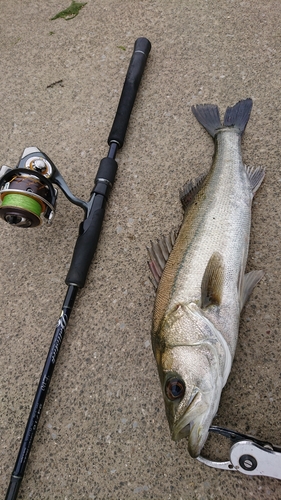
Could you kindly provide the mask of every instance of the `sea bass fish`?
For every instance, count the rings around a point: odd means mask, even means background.
[[[177,440],[187,437],[189,454],[194,458],[199,456],[208,435],[209,428],[218,408],[222,391],[230,372],[237,342],[240,314],[254,287],[263,276],[263,271],[252,271],[245,274],[250,234],[252,200],[264,177],[264,169],[244,167],[241,155],[241,137],[247,124],[252,106],[252,100],[248,98],[227,109],[222,125],[217,105],[197,105],[192,107],[193,114],[215,140],[215,155],[209,172],[186,184],[180,194],[185,211],[182,225],[177,236],[173,233],[152,243],[149,249],[150,260],[149,264],[157,290],[153,316],[152,345],[158,368],[172,439]]]

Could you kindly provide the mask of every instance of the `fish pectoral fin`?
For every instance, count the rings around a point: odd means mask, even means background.
[[[149,258],[148,264],[152,274],[152,282],[157,290],[157,288],[159,283],[165,266],[171,252],[175,243],[178,232],[178,230],[173,229],[169,234],[165,236],[163,235],[158,239],[154,242],[150,241],[150,247],[147,247]]]
[[[261,270],[254,270],[244,275],[244,277],[241,284],[240,293],[240,309],[242,310],[245,304],[249,298],[253,290],[256,285],[261,279],[265,273]]]
[[[190,206],[194,199],[196,195],[200,190],[204,181],[205,180],[208,173],[208,172],[202,174],[195,179],[187,182],[180,190],[180,199],[184,209],[185,210]]]
[[[224,266],[223,259],[222,255],[218,252],[214,252],[209,261],[205,270],[201,285],[201,308],[203,309],[208,307],[211,305],[220,305],[222,298],[222,294],[224,278]]]
[[[261,167],[257,167],[257,168],[246,166],[246,171],[250,184],[253,194],[254,196],[255,194],[259,188],[264,178],[265,174],[265,169]]]

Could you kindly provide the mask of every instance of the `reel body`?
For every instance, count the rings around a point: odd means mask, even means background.
[[[54,219],[58,190],[52,184],[57,184],[62,190],[68,199],[73,203],[80,206],[86,210],[87,204],[73,196],[64,180],[58,170],[50,159],[41,151],[35,147],[29,147],[24,150],[17,166],[12,169],[4,165],[0,170],[0,218],[11,225],[24,228],[39,226],[45,218],[49,225]]]

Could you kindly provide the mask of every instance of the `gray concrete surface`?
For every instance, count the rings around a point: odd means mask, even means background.
[[[280,390],[280,284],[281,209],[280,134],[280,80],[281,6],[278,0],[240,1],[236,0],[138,1],[89,0],[75,19],[50,21],[51,17],[71,3],[67,0],[12,0],[1,3],[0,154],[2,164],[15,166],[24,147],[36,145],[51,157],[77,196],[87,200],[100,159],[107,154],[107,137],[113,120],[135,39],[143,35],[151,40],[152,49],[131,119],[124,146],[118,155],[119,168],[116,183],[110,198],[99,246],[85,288],[80,292],[60,354],[29,459],[19,498],[71,500],[102,499],[206,500],[211,499],[281,499],[281,482],[275,479],[252,477],[208,468],[189,457],[186,442],[171,442],[150,341],[150,331],[154,294],[146,264],[146,243],[178,225],[183,217],[177,193],[182,184],[210,166],[213,152],[212,140],[196,121],[189,108],[193,104],[205,102],[217,103],[221,110],[245,97],[253,97],[253,110],[243,141],[243,157],[246,164],[267,167],[266,179],[254,201],[252,233],[248,269],[264,269],[265,275],[243,312],[238,346],[232,371],[223,393],[215,423],[255,435],[281,445]],[[37,385],[66,291],[64,282],[82,214],[60,194],[56,217],[51,228],[20,230],[1,223],[1,258],[0,385],[1,396],[0,497],[4,496]],[[214,458],[227,458],[227,443],[210,438],[205,453]],[[49,85],[63,79],[62,85]]]

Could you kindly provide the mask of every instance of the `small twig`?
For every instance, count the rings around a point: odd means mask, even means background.
[[[48,85],[47,84],[47,88],[52,88],[56,85],[61,85],[59,86],[64,87],[62,78],[61,80],[59,80]]]

